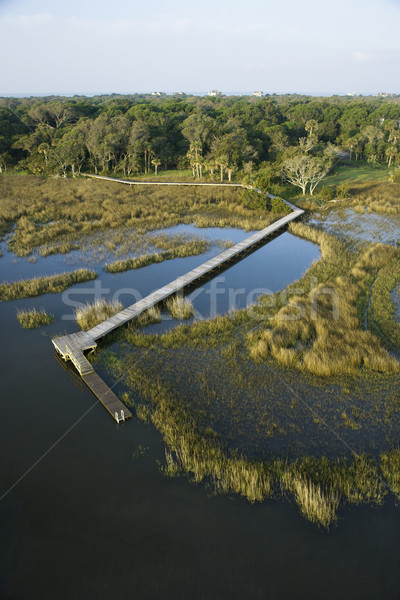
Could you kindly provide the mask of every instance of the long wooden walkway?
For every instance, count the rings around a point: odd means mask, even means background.
[[[80,176],[103,180],[110,181],[127,185],[154,186],[182,186],[225,187],[247,187],[240,183],[204,182],[176,182],[154,181],[143,181],[139,180],[137,181],[98,175],[87,173],[81,173]]]
[[[96,341],[122,325],[136,318],[147,310],[182,290],[229,261],[243,253],[300,216],[304,211],[287,202],[283,201],[291,208],[292,212],[263,229],[221,253],[163,287],[157,290],[86,332],[80,332],[52,339],[53,344],[57,352],[66,360],[71,360],[84,381],[114,418],[118,422],[131,416],[130,412],[111,391],[95,372],[92,366],[85,356],[84,351],[93,350],[97,347]]]

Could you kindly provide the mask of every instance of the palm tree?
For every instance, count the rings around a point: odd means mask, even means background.
[[[227,167],[228,181],[231,182],[232,173],[234,172],[235,168],[234,166],[230,165]]]
[[[228,158],[226,155],[222,155],[216,159],[216,165],[219,166],[220,170],[220,180],[223,181],[223,177],[224,171],[227,167],[228,165]]]
[[[389,145],[391,146],[388,146],[385,152],[386,156],[388,160],[388,168],[390,168],[392,163],[393,159],[395,159],[398,153],[398,149],[397,146],[393,145]]]
[[[214,175],[214,171],[216,167],[215,161],[211,160],[207,160],[204,164],[205,169],[210,172],[211,179]]]
[[[158,173],[158,167],[161,163],[162,162],[158,159],[156,158],[151,161],[155,168],[155,175],[159,174]]]

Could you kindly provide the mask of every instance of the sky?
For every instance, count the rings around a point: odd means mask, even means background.
[[[256,0],[151,0],[147,2],[134,0],[68,0],[0,0],[0,95],[84,94],[113,93],[182,92],[204,94],[215,88],[226,94],[251,93],[257,89],[266,93],[304,93],[318,95],[355,93],[360,94],[375,94],[382,91],[400,94],[400,34],[400,0]]]

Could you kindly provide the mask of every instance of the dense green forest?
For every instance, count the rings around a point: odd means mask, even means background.
[[[76,176],[83,170],[95,173],[127,176],[156,175],[167,170],[189,170],[188,175],[198,178],[229,181],[233,178],[268,188],[280,182],[291,183],[304,193],[312,193],[338,159],[384,164],[395,168],[393,177],[397,178],[400,164],[400,98],[358,97],[343,97],[317,98],[293,95],[252,97],[130,96],[111,95],[95,97],[0,98],[0,173],[8,169],[42,175],[53,174]]]

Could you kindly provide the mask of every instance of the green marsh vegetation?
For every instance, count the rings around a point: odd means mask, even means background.
[[[319,195],[319,202],[313,204],[308,200],[299,203],[303,208],[315,211],[322,207],[325,209],[334,210],[338,207],[343,209],[350,208],[361,214],[369,214],[373,213],[396,216],[400,214],[400,205],[399,201],[400,193],[400,183],[389,183],[386,177],[386,181],[381,181],[373,179],[369,181],[353,181],[350,177],[337,186],[323,187]]]
[[[294,224],[291,229],[295,233],[320,243],[322,258],[313,275],[317,276],[323,268],[325,277],[313,286],[305,296],[294,295],[270,320],[266,328],[249,336],[250,353],[253,358],[262,359],[271,354],[282,366],[299,368],[315,375],[327,376],[344,373],[351,374],[356,373],[362,366],[380,372],[393,373],[399,371],[399,362],[381,346],[378,338],[368,330],[363,330],[359,311],[365,304],[365,298],[372,280],[382,268],[400,254],[395,248],[376,243],[356,256],[349,253],[341,242],[325,233],[310,228],[303,224]]]
[[[399,490],[399,452],[387,449],[380,453],[377,429],[397,444],[396,418],[399,411],[397,363],[380,344],[392,323],[384,269],[389,270],[397,255],[382,245],[369,248],[348,245],[308,227],[291,231],[321,245],[322,257],[301,280],[282,293],[261,300],[255,307],[209,321],[180,326],[163,335],[147,335],[140,329],[160,317],[149,313],[121,333],[121,344],[127,352],[124,358],[101,352],[113,375],[132,369],[125,382],[131,393],[124,398],[135,407],[138,417],[152,421],[163,436],[167,447],[165,473],[173,475],[186,473],[195,481],[207,482],[215,491],[240,494],[252,502],[288,494],[307,518],[326,528],[336,520],[339,505],[369,502],[379,506],[388,490],[379,476],[383,477],[394,491]],[[70,114],[64,125],[56,124],[51,101],[16,101],[16,110],[32,119],[37,138],[17,132],[18,146],[10,149],[10,165],[28,169],[30,173],[76,175],[81,167],[102,173],[148,176],[154,158],[165,162],[160,168],[187,171],[181,176],[217,180],[228,175],[275,192],[282,184],[281,169],[290,153],[298,154],[301,138],[311,145],[316,158],[326,150],[329,142],[350,151],[349,167],[360,157],[375,163],[396,160],[385,153],[395,131],[380,125],[381,118],[391,121],[400,118],[399,103],[370,99],[318,99],[283,97],[256,101],[221,99],[210,102],[202,120],[199,100],[153,104],[151,100],[129,100],[118,107],[118,100],[97,99],[86,123],[72,100],[63,106]],[[5,176],[0,182],[4,203],[0,213],[2,234],[15,229],[8,246],[17,254],[68,252],[80,247],[86,236],[105,233],[112,246],[111,234],[119,235],[128,227],[140,234],[180,223],[260,229],[279,216],[243,201],[238,190],[222,189],[180,190],[118,187],[107,182],[29,178]],[[350,457],[306,456],[308,447],[301,436],[316,432],[316,448],[327,436],[326,420],[330,427],[361,447]],[[391,211],[396,202],[388,197],[374,197],[375,181],[390,174],[385,164],[370,173],[350,186],[372,196],[360,199],[359,210]],[[54,154],[81,132],[79,154],[60,170],[55,165]],[[276,391],[286,376],[292,388],[298,380],[306,382],[301,394],[311,405],[311,412],[286,388],[279,398]],[[363,454],[361,440],[363,434],[378,447],[373,457]],[[110,150],[98,142],[108,131],[121,143]],[[196,147],[196,124],[205,120],[203,148]],[[285,451],[297,435],[299,458],[289,458]],[[157,142],[163,134],[168,140],[170,157],[163,157]],[[254,431],[256,452],[247,452],[248,431]],[[339,319],[332,322],[333,298],[339,299]],[[340,205],[359,202],[340,192]],[[327,178],[326,186],[343,184],[343,173],[336,180]],[[131,137],[146,129],[146,144],[136,136],[134,146]],[[328,205],[329,198],[317,198],[310,206]],[[91,150],[84,145],[89,129],[94,140]],[[376,321],[376,332],[362,330],[366,313],[370,330]],[[182,381],[181,387],[172,385],[178,373]],[[225,392],[217,384],[229,379]],[[151,360],[135,362],[151,353]],[[43,134],[48,135],[47,146],[43,147]],[[258,448],[259,439],[266,440],[264,447]],[[290,318],[303,314],[305,321]],[[191,381],[190,393],[183,392]]]
[[[371,286],[370,299],[368,310],[369,325],[372,329],[377,326],[378,334],[383,334],[383,338],[389,345],[389,347],[400,348],[400,323],[395,319],[396,308],[392,299],[392,293],[400,281],[400,258],[396,254],[393,259],[384,267],[379,272],[375,280]]]
[[[17,312],[17,319],[20,324],[23,328],[31,329],[50,324],[54,321],[54,315],[46,313],[45,308],[40,310],[33,309],[29,310],[21,310]]]
[[[167,476],[187,475],[194,483],[204,483],[216,493],[234,493],[242,496],[252,503],[275,498],[287,497],[293,499],[306,518],[320,526],[328,528],[337,521],[339,506],[367,503],[379,506],[397,481],[398,451],[381,452],[376,459],[360,452],[348,457],[331,458],[306,456],[293,459],[283,457],[253,458],[228,443],[226,434],[219,430],[218,423],[204,413],[204,390],[201,386],[201,377],[197,375],[195,384],[199,400],[194,403],[182,391],[191,379],[189,371],[193,366],[187,365],[183,374],[179,368],[183,388],[174,384],[180,357],[162,357],[157,348],[153,348],[155,355],[126,354],[124,358],[109,354],[106,360],[113,375],[123,376],[130,391],[123,395],[123,400],[135,409],[138,418],[146,422],[151,421],[161,433],[166,444],[165,463],[162,469]],[[210,370],[218,369],[217,364],[210,354],[206,352],[205,361],[209,362]],[[227,391],[233,402],[229,407],[231,412],[242,411],[241,405],[235,406],[235,398]],[[219,395],[209,398],[214,410],[218,409]],[[246,389],[246,375],[240,384]],[[386,487],[383,474],[391,486]],[[169,379],[165,369],[169,363]],[[274,399],[270,398],[268,403],[277,404]],[[162,362],[157,362],[157,355]]]
[[[117,301],[113,302],[102,299],[85,305],[76,309],[75,312],[75,318],[80,328],[85,331],[89,330],[107,319],[122,311],[123,307],[122,303]]]
[[[397,373],[399,369],[398,361],[388,353],[377,336],[363,327],[369,300],[370,286],[379,273],[385,268],[378,281],[385,280],[385,273],[392,269],[393,261],[398,261],[399,251],[393,247],[381,244],[374,244],[367,248],[349,248],[339,238],[300,223],[290,225],[291,232],[320,245],[322,258],[312,266],[301,280],[288,287],[285,292],[261,298],[254,307],[227,316],[176,328],[158,338],[160,346],[169,347],[180,345],[206,345],[212,347],[234,335],[237,328],[250,331],[245,342],[251,358],[260,361],[272,356],[283,367],[293,367],[312,374],[325,377],[333,375],[357,373],[362,368],[383,373]],[[142,346],[154,344],[156,339],[135,330],[126,334],[133,343]],[[387,318],[394,307],[388,297],[381,309]],[[302,288],[303,294],[298,296],[297,288]],[[385,317],[379,314],[380,321]]]
[[[50,293],[59,293],[65,290],[75,284],[92,280],[97,278],[97,274],[91,270],[85,269],[79,269],[72,272],[43,277],[39,277],[31,279],[20,280],[12,283],[4,283],[0,284],[0,301],[10,301],[22,298],[33,297]]]
[[[163,251],[146,254],[136,257],[119,260],[105,265],[105,270],[111,273],[125,271],[131,269],[135,269],[142,268],[151,264],[158,263],[168,260],[190,256],[195,256],[207,252],[211,247],[211,243],[203,239],[194,238],[188,240],[186,236],[154,236],[149,238],[149,243],[157,248],[162,248],[168,245],[170,248]]]
[[[355,185],[351,187],[352,201],[350,205],[360,212],[373,213],[379,213],[389,215],[400,215],[400,183],[382,183],[361,184]]]
[[[46,179],[32,176],[28,177],[7,175],[0,178],[0,192],[3,200],[0,209],[0,231],[4,233],[12,231],[7,247],[18,256],[29,256],[34,250],[43,255],[55,253],[65,253],[80,248],[85,237],[101,232],[131,228],[139,236],[147,232],[180,224],[193,224],[199,227],[239,227],[246,230],[259,229],[276,220],[278,214],[261,208],[244,207],[239,190],[230,188],[176,188],[130,187],[102,181]]]
[[[181,296],[174,296],[167,299],[166,303],[166,307],[174,319],[178,319],[179,320],[184,319],[188,319],[195,315],[195,311],[194,306],[190,300]]]

